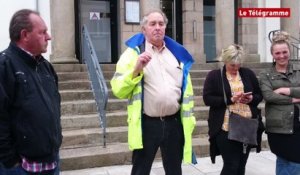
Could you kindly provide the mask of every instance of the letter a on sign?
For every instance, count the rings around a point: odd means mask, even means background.
[[[100,20],[100,13],[98,12],[90,12],[90,20]]]

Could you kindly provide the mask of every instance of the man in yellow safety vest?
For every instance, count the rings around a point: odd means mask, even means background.
[[[128,139],[129,149],[133,151],[132,161],[133,165],[131,175],[150,175],[151,167],[157,151],[160,147],[164,168],[167,175],[182,175],[181,164],[182,160],[186,163],[191,163],[193,159],[192,146],[192,133],[196,123],[193,110],[194,106],[193,91],[189,71],[194,61],[192,57],[184,47],[165,35],[165,31],[167,23],[167,19],[164,13],[159,10],[153,10],[145,15],[141,22],[142,32],[135,35],[126,42],[127,48],[118,61],[115,74],[111,81],[112,90],[115,96],[119,98],[128,99]]]

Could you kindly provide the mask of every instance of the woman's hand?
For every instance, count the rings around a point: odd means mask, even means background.
[[[253,99],[253,95],[251,94],[247,94],[249,95],[242,95],[241,100],[240,98],[240,103],[246,104],[250,103]]]
[[[253,99],[253,97],[252,93],[248,93],[239,92],[235,93],[231,98],[231,101],[234,103],[241,103],[246,104],[250,103]]]
[[[236,94],[235,92],[231,98],[231,101],[234,103],[240,102],[241,98],[243,94],[242,92],[237,92]]]

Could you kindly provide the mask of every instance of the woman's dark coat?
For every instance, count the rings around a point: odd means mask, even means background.
[[[215,163],[215,156],[219,155],[219,151],[216,145],[215,137],[221,130],[224,119],[226,109],[226,105],[230,105],[233,104],[231,100],[232,94],[229,83],[226,77],[226,69],[224,65],[222,75],[223,73],[223,81],[227,99],[225,105],[221,78],[220,69],[210,71],[207,76],[204,84],[203,95],[203,99],[205,104],[210,107],[209,112],[208,122],[209,132],[208,130],[210,145],[210,154],[212,162]],[[252,113],[252,118],[259,118],[259,127],[257,140],[258,144],[257,148],[257,152],[259,152],[261,148],[261,135],[264,130],[264,126],[261,119],[260,109],[257,108],[258,104],[262,101],[263,97],[260,89],[258,81],[254,72],[248,68],[240,67],[239,71],[244,87],[244,92],[253,92],[253,100],[248,104]]]

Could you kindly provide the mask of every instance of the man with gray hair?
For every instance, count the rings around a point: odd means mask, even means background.
[[[142,32],[131,37],[126,43],[128,47],[121,56],[116,67],[116,72],[111,81],[113,94],[119,98],[128,99],[128,137],[129,149],[133,150],[132,162],[133,164],[131,175],[150,175],[151,167],[158,149],[160,148],[164,169],[167,175],[182,175],[181,164],[182,160],[187,163],[192,163],[192,133],[196,122],[193,111],[194,104],[193,97],[193,89],[189,73],[193,61],[192,57],[184,47],[165,35],[165,31],[167,23],[167,19],[164,13],[159,10],[153,10],[145,15],[141,22]]]
[[[59,175],[59,150],[62,140],[60,117],[60,95],[58,91],[58,78],[52,66],[41,54],[47,51],[48,42],[51,38],[47,31],[46,24],[36,11],[23,9],[16,12],[13,16],[10,23],[9,30],[11,42],[6,50],[0,53],[0,174],[9,175]]]

